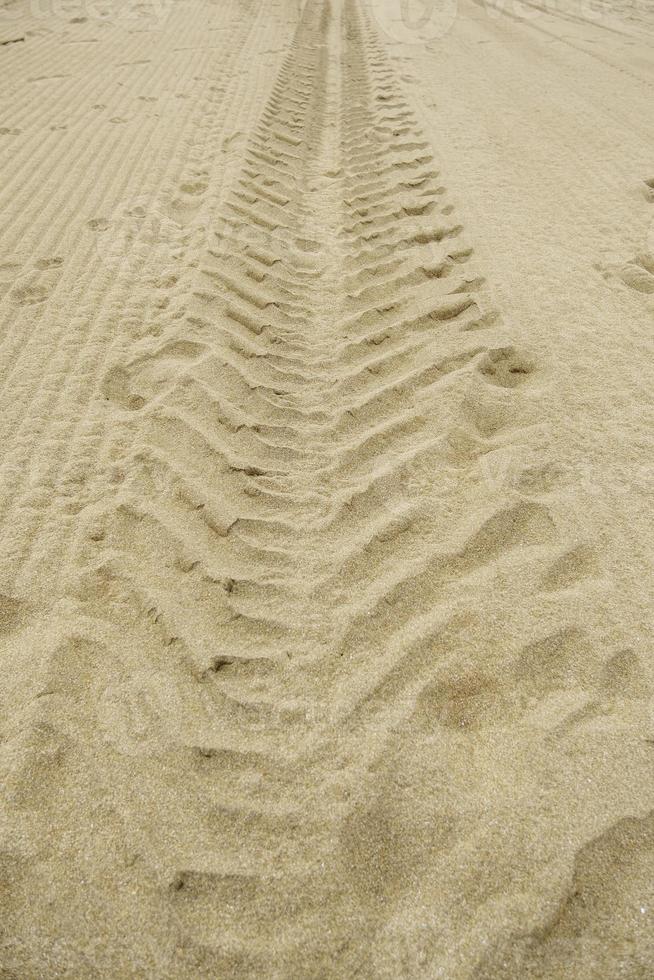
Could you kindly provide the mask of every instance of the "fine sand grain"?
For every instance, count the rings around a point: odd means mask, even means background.
[[[651,635],[654,551],[654,9],[648,0],[561,0],[543,5],[520,0],[0,0],[0,775],[0,977],[6,980],[65,978],[415,978],[455,980],[651,980],[654,975],[654,664]]]

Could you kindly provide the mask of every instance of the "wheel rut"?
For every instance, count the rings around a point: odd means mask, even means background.
[[[476,829],[452,818],[453,806],[433,797],[431,830],[413,814],[412,799],[425,789],[403,754],[440,738],[449,752],[465,753],[471,741],[503,738],[507,718],[529,725],[540,704],[573,679],[577,698],[561,727],[583,723],[584,711],[607,710],[601,691],[602,654],[576,626],[573,600],[565,623],[546,597],[592,573],[595,556],[586,548],[581,570],[548,505],[548,468],[529,458],[529,432],[538,415],[531,392],[542,368],[508,339],[448,198],[436,161],[365,11],[357,0],[308,0],[270,98],[244,149],[242,166],[215,214],[184,314],[105,372],[101,387],[121,426],[116,485],[86,513],[77,548],[82,570],[50,641],[45,680],[71,679],[54,706],[40,705],[28,727],[28,756],[55,797],[73,777],[71,741],[87,734],[81,777],[112,782],[124,806],[99,819],[126,884],[139,889],[139,901],[124,914],[161,938],[156,975],[269,976],[354,974],[367,959],[356,934],[382,932],[395,906],[416,889],[421,860],[437,870],[444,850],[469,847]],[[510,601],[517,583],[533,626],[527,636]],[[69,728],[54,725],[62,702],[76,705]],[[431,777],[439,788],[446,779],[433,751]],[[154,821],[147,800],[164,800],[163,816]],[[102,889],[91,887],[91,906],[102,915]],[[42,760],[56,753],[57,773]]]

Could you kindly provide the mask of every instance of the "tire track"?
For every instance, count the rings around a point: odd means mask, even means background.
[[[124,889],[138,888],[138,902],[127,901],[111,968],[123,968],[133,936],[161,937],[154,976],[353,975],[370,956],[358,937],[380,936],[407,895],[420,895],[421,880],[475,846],[474,817],[455,820],[456,799],[428,798],[428,827],[414,801],[432,785],[411,767],[411,745],[435,741],[457,757],[509,736],[512,723],[537,726],[541,703],[571,687],[575,698],[542,736],[555,742],[596,714],[612,710],[602,672],[608,655],[592,642],[592,626],[579,627],[573,595],[565,623],[547,596],[595,573],[593,550],[561,541],[547,499],[550,471],[529,459],[529,430],[538,415],[529,392],[540,366],[508,341],[447,198],[437,165],[359,2],[308,0],[286,59],[214,227],[182,316],[105,372],[101,384],[119,429],[113,462],[121,477],[87,516],[78,556],[84,570],[66,599],[44,657],[46,683],[55,687],[55,701],[37,708],[23,735],[32,778],[51,802],[71,778],[112,782],[118,812],[100,820]],[[616,665],[637,700],[639,663],[624,658]],[[103,889],[89,889],[95,914],[108,915]],[[531,632],[511,603],[518,582]],[[54,841],[65,838],[68,816],[54,817]],[[139,791],[166,817],[162,822],[134,797]],[[518,475],[507,488],[503,466],[507,454]],[[464,914],[481,914],[482,899],[470,898]],[[82,741],[83,760],[74,764],[70,743]],[[79,873],[98,880],[92,855]],[[67,936],[72,926],[62,910],[57,926]]]

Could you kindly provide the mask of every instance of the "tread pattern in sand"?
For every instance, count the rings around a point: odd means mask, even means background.
[[[412,744],[463,752],[480,736],[501,742],[509,724],[531,725],[552,741],[612,709],[601,671],[615,668],[624,679],[624,698],[640,699],[643,683],[633,655],[612,661],[576,621],[574,601],[552,607],[548,598],[597,573],[597,557],[590,545],[561,541],[547,495],[555,478],[546,464],[520,468],[507,490],[505,461],[519,455],[533,420],[529,392],[540,372],[534,358],[512,345],[489,301],[434,157],[362,7],[308,1],[266,108],[245,146],[242,166],[212,218],[211,233],[189,288],[169,269],[156,289],[188,292],[162,330],[136,339],[100,365],[100,396],[116,432],[104,444],[114,479],[79,512],[84,532],[72,540],[79,574],[45,658],[44,684],[53,686],[56,702],[37,706],[25,736],[28,765],[13,791],[51,800],[53,835],[65,852],[73,816],[62,807],[67,783],[110,781],[121,803],[99,819],[127,888],[138,889],[138,909],[127,903],[109,969],[122,970],[144,928],[172,975],[353,975],[369,954],[352,941],[361,927],[381,931],[404,896],[417,890],[418,869],[443,867],[474,846],[473,818],[454,819],[445,768],[437,761],[426,777],[411,757]],[[198,165],[181,175],[170,208],[186,229],[211,184],[211,174]],[[65,936],[80,928],[74,877],[49,919]],[[47,281],[7,287],[10,303],[37,305],[58,274],[56,265],[42,270]],[[11,927],[20,936],[38,914],[21,907],[22,864],[11,854],[6,861],[17,898]],[[83,895],[98,917],[108,901],[94,863],[77,869],[92,882]],[[486,897],[476,879],[464,891],[469,915],[478,914]],[[532,625],[526,636],[511,602],[517,584]],[[9,642],[25,617],[7,598]],[[435,793],[426,809],[414,807],[415,792]],[[48,895],[48,859],[40,854],[44,895]],[[85,814],[75,833],[93,841]]]

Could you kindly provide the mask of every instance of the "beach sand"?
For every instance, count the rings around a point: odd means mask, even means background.
[[[645,2],[414,0],[3,0],[0,12],[0,695],[0,978],[377,978],[650,980],[654,975],[654,660],[652,656],[654,447],[654,9]]]

